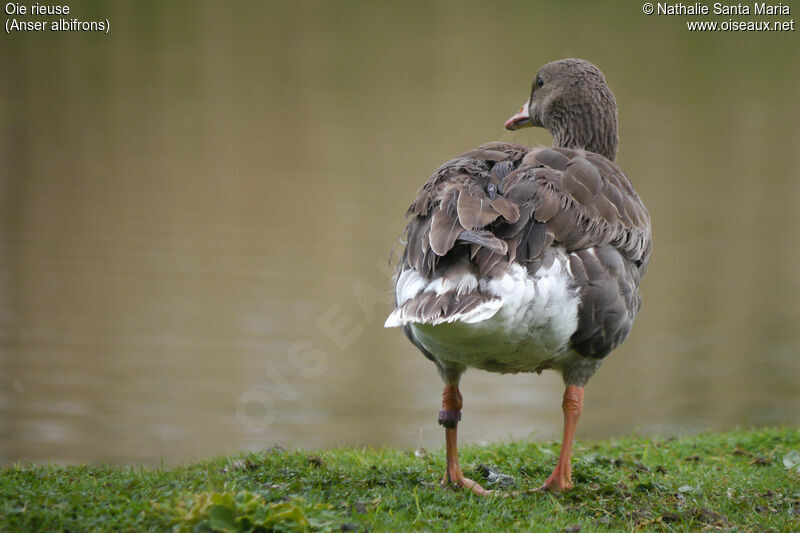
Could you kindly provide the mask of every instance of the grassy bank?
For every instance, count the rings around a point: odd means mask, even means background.
[[[444,469],[443,452],[357,449],[336,449],[311,453],[277,448],[168,469],[153,470],[98,466],[50,466],[10,465],[0,470],[0,530],[130,530],[155,529],[241,531],[254,529],[283,531],[306,530],[458,530],[481,531],[519,529],[536,531],[674,530],[800,531],[800,429],[779,428],[703,435],[667,440],[636,438],[576,443],[573,465],[576,488],[566,495],[533,493],[511,498],[482,497],[440,488],[437,481]],[[462,461],[467,475],[490,487],[488,469],[502,472],[498,482],[522,490],[539,486],[555,464],[559,443],[514,442],[462,449]]]

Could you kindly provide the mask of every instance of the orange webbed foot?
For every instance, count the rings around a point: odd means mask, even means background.
[[[554,472],[545,481],[543,485],[530,491],[533,492],[541,492],[545,491],[554,492],[564,492],[573,488],[574,486],[571,480]]]
[[[467,490],[475,494],[484,496],[496,494],[494,491],[485,489],[478,483],[461,475],[457,476],[453,481],[446,473],[441,482],[441,486],[445,488],[449,487]]]

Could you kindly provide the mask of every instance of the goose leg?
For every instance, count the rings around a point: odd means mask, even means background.
[[[564,417],[564,431],[561,449],[557,464],[553,472],[546,480],[542,486],[535,490],[539,491],[546,490],[557,492],[568,490],[573,487],[571,472],[570,458],[576,425],[582,411],[584,388],[570,385],[565,390],[562,406]]]
[[[442,480],[442,486],[453,486],[469,490],[475,494],[486,495],[492,493],[464,476],[459,463],[457,447],[457,425],[460,418],[460,413],[462,405],[462,397],[456,385],[445,385],[442,397],[442,409],[439,414],[438,423],[445,427],[447,466],[446,472]]]

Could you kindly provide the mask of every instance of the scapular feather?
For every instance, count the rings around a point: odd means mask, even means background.
[[[477,244],[488,249],[497,254],[504,255],[507,253],[507,243],[497,238],[490,231],[479,231],[463,230],[458,237],[459,242],[460,241]]]
[[[510,202],[502,196],[498,196],[490,204],[493,209],[500,213],[506,221],[513,224],[520,218],[520,211],[518,206]]]
[[[440,208],[434,213],[430,230],[430,246],[434,253],[440,256],[444,256],[453,246],[463,229],[459,222],[457,217]]]
[[[459,220],[463,228],[471,230],[484,227],[494,221],[500,215],[497,211],[491,207],[488,197],[474,195],[463,189],[459,195],[457,210]]]

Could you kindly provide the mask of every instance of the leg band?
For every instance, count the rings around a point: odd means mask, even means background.
[[[446,428],[455,428],[457,424],[461,419],[461,412],[452,410],[440,410],[438,416],[438,423]]]

